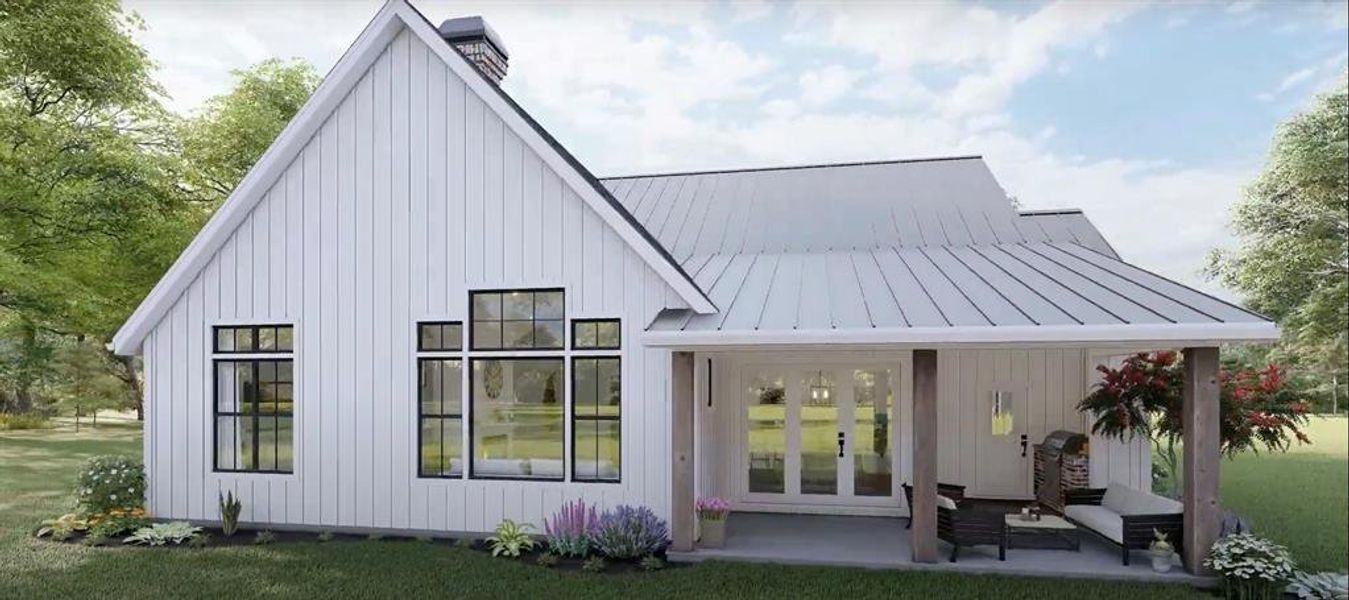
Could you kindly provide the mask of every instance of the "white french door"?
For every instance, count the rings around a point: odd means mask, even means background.
[[[739,394],[741,401],[739,439],[738,500],[750,508],[803,510],[814,512],[886,512],[898,509],[898,456],[899,365],[867,364],[795,364],[766,363],[744,363],[740,369]]]

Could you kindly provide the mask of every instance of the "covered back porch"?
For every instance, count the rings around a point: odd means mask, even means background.
[[[1092,366],[1133,351],[1168,347],[1168,341],[1133,343],[962,344],[928,348],[902,346],[794,345],[683,348],[672,351],[672,557],[684,560],[720,559],[888,568],[909,568],[1147,580],[1202,581],[1202,560],[1220,531],[1220,514],[1217,503],[1217,344],[1186,345],[1186,445],[1184,515],[1183,538],[1175,540],[1186,568],[1155,575],[1144,553],[1123,565],[1119,548],[1084,528],[1076,549],[1011,548],[1000,561],[997,546],[961,547],[959,562],[949,562],[952,546],[938,539],[938,482],[961,484],[982,510],[1012,512],[1035,502],[1029,447],[1054,428],[1086,433],[1087,419],[1073,408],[1093,382]],[[1151,482],[1147,444],[1092,439],[1092,486],[1115,483],[1146,491]],[[694,500],[712,495],[729,498],[735,507],[724,548],[699,547]],[[903,498],[903,484],[912,484],[912,505]]]

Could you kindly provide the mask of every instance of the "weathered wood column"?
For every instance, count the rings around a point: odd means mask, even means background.
[[[912,430],[913,502],[910,508],[912,520],[911,532],[912,558],[914,562],[933,563],[938,561],[937,517],[937,385],[938,369],[937,350],[915,350],[913,354],[913,417]]]
[[[694,357],[692,352],[672,352],[671,384],[672,388],[672,458],[671,549],[675,551],[692,551],[694,542],[695,515],[693,450],[694,440]]]
[[[1208,570],[1201,564],[1220,533],[1221,515],[1218,503],[1220,447],[1218,362],[1219,353],[1216,346],[1184,349],[1184,383],[1182,417],[1183,437],[1183,504],[1185,515],[1183,534],[1183,550],[1186,567],[1192,573],[1205,574]]]

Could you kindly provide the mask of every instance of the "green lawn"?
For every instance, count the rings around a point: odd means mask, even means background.
[[[1244,454],[1220,464],[1221,481],[1220,500],[1224,506],[1250,521],[1255,532],[1288,546],[1300,568],[1309,571],[1344,571],[1349,563],[1349,425],[1344,417],[1329,418],[1313,417],[1308,433],[1314,443],[1296,447],[1285,454]]]
[[[104,453],[140,454],[139,433],[127,427],[104,427],[96,431],[0,432],[0,598],[86,597],[135,598],[169,595],[201,597],[413,597],[426,596],[548,598],[692,597],[759,598],[815,597],[878,598],[912,597],[1083,598],[1207,598],[1190,588],[1025,578],[720,563],[710,563],[658,573],[602,576],[554,572],[457,548],[397,540],[325,544],[316,543],[182,550],[128,548],[97,549],[35,541],[26,532],[37,520],[63,512],[68,506],[68,491],[83,459]]]

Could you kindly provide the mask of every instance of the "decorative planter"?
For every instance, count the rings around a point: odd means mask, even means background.
[[[700,520],[700,529],[701,533],[699,545],[708,548],[721,548],[724,544],[726,519],[712,520]]]
[[[1161,573],[1165,573],[1170,571],[1173,565],[1173,552],[1168,552],[1164,554],[1153,551],[1151,554],[1152,569],[1156,572]]]

